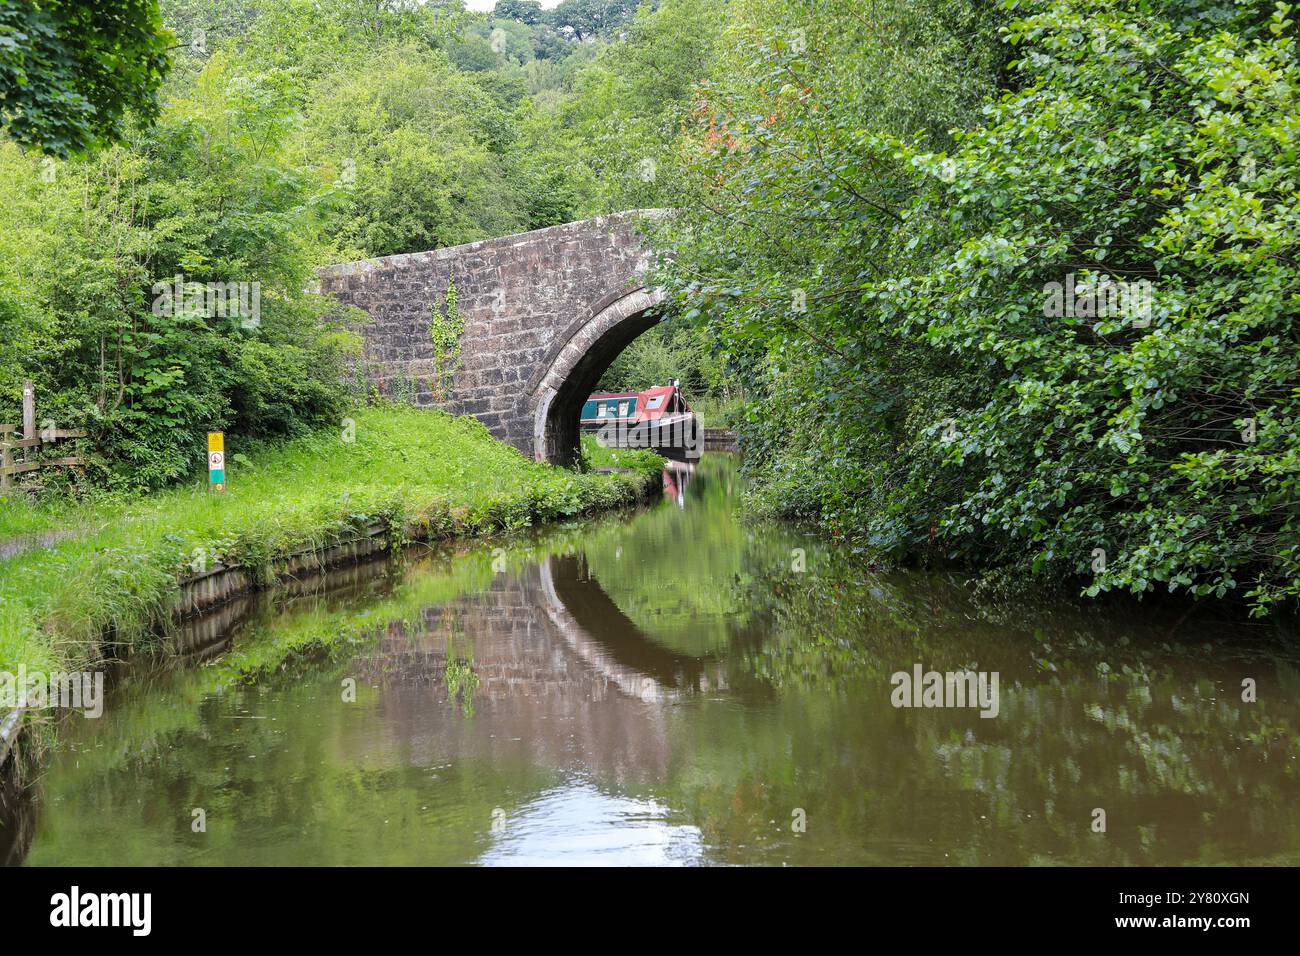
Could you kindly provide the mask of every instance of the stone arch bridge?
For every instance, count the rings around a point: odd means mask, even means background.
[[[497,437],[537,459],[566,463],[577,448],[580,406],[609,365],[628,344],[658,321],[655,308],[665,296],[642,282],[653,261],[644,228],[664,212],[641,209],[428,252],[389,256],[327,267],[320,272],[320,292],[369,313],[370,321],[363,326],[365,377],[384,394],[405,396],[417,405],[475,416]],[[458,367],[442,379],[432,333],[435,312],[447,317],[448,287],[453,281],[463,326]]]

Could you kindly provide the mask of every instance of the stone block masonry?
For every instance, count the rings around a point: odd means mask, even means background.
[[[637,210],[426,252],[397,255],[326,267],[320,271],[320,293],[367,312],[371,320],[363,326],[365,378],[384,395],[477,418],[497,437],[539,460],[567,461],[577,447],[577,410],[602,373],[624,347],[658,320],[655,308],[664,296],[643,284],[654,255],[645,234],[662,210]],[[431,332],[435,312],[446,316],[448,286],[454,281],[462,324],[459,364],[441,385],[436,377],[440,359]]]

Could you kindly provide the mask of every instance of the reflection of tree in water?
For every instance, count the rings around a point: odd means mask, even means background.
[[[958,578],[940,574],[877,574],[864,563],[820,553],[808,572],[764,574],[748,597],[753,608],[767,607],[772,626],[766,641],[741,653],[743,670],[776,690],[787,711],[769,728],[746,726],[747,771],[769,786],[738,793],[725,787],[695,795],[720,828],[748,829],[749,816],[778,819],[811,794],[859,794],[861,803],[844,802],[834,811],[839,840],[863,843],[864,858],[900,862],[900,846],[933,863],[932,848],[942,847],[942,862],[997,864],[1067,861],[1101,864],[1292,861],[1300,848],[1300,782],[1294,768],[1300,745],[1300,718],[1287,651],[1248,626],[1182,617],[1178,609],[1106,603],[1088,607],[1030,598],[988,603]],[[988,721],[958,710],[895,710],[888,701],[890,675],[919,663],[929,670],[995,670],[1001,673],[1001,714]],[[858,758],[849,762],[814,757],[826,739]],[[1086,825],[1095,806],[1107,809],[1110,830],[1099,836]],[[1240,699],[1243,676],[1258,681],[1258,701]]]
[[[480,678],[473,668],[473,639],[465,634],[459,613],[447,613],[443,615],[447,623],[446,636],[446,662],[444,672],[444,680],[447,687],[450,701],[454,705],[459,701],[463,716],[470,718],[474,716],[474,699],[480,685]],[[458,653],[458,637],[465,650],[464,656]]]
[[[676,654],[698,658],[718,656],[733,645],[739,635],[762,629],[748,595],[752,569],[789,560],[790,549],[800,540],[790,532],[742,524],[736,516],[737,499],[731,494],[736,464],[726,456],[705,456],[694,469],[683,495],[684,509],[667,503],[642,513],[632,522],[607,522],[593,527],[580,544],[587,577],[594,578],[618,609],[646,636]]]
[[[33,840],[36,828],[36,809],[30,793],[24,785],[23,774],[17,766],[21,758],[16,757],[0,765],[0,867],[17,866],[24,860]]]

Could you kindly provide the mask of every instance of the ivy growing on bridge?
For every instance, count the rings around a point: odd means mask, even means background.
[[[429,330],[433,345],[435,369],[430,388],[438,402],[449,398],[454,377],[461,365],[461,337],[464,330],[464,319],[458,308],[458,293],[453,279],[449,279],[445,297],[445,311],[433,309]]]

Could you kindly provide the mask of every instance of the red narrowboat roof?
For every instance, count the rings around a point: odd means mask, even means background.
[[[591,393],[586,401],[600,400],[605,401],[635,398],[636,402],[633,414],[625,419],[606,418],[602,420],[628,420],[643,421],[660,419],[667,414],[680,415],[690,411],[677,386],[654,386],[641,392]],[[583,418],[583,422],[588,423],[600,420]],[[676,403],[672,400],[676,395]]]
[[[673,386],[658,386],[647,389],[639,394],[637,410],[638,420],[655,420],[661,418],[671,406],[671,398],[678,390]]]

